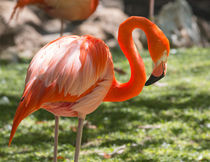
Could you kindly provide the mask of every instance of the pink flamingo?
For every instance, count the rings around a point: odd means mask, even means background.
[[[43,9],[50,15],[61,19],[61,29],[60,33],[62,36],[63,32],[63,20],[75,21],[87,19],[96,9],[98,5],[98,0],[18,0],[16,5],[11,15],[10,21],[13,18],[17,10],[18,9],[22,9],[24,6],[29,5],[36,5]]]
[[[61,23],[60,36],[64,35],[63,34],[63,19],[71,21],[82,20],[87,19],[96,9],[98,5],[98,0],[18,0],[11,15],[10,21],[14,16],[15,14],[18,9],[21,9],[27,5],[36,5],[43,9],[50,15],[61,19]],[[57,151],[58,137],[59,121],[59,117],[55,115],[55,128],[54,147],[54,159],[57,159]]]
[[[142,17],[130,17],[120,25],[119,29],[118,40],[120,46],[122,50],[129,62],[131,70],[131,75],[130,80],[126,83],[119,83],[115,78],[112,57],[109,49],[104,42],[92,36],[65,36],[51,42],[42,48],[35,56],[29,66],[26,78],[25,87],[20,103],[16,111],[10,136],[9,145],[10,145],[13,137],[18,126],[22,120],[32,113],[42,108],[52,113],[57,116],[74,117],[79,117],[79,122],[77,132],[77,136],[75,156],[75,161],[77,162],[78,160],[82,134],[83,124],[86,115],[94,111],[103,101],[116,102],[124,101],[132,98],[136,96],[140,93],[144,86],[152,84],[166,75],[167,61],[170,49],[168,40],[162,31],[153,23],[147,19]],[[144,64],[136,48],[132,38],[132,32],[135,28],[139,28],[143,30],[147,36],[149,53],[155,65],[151,75],[147,82]]]

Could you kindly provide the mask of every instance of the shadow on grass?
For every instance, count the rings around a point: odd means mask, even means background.
[[[127,139],[119,139],[115,140],[106,140],[106,142],[104,142],[99,146],[102,147],[109,147],[114,145],[112,144],[119,146],[126,144],[132,143],[136,143],[136,141],[135,140]]]
[[[9,102],[10,103],[5,102],[7,103],[1,103],[0,106],[0,119],[1,123],[6,124],[8,124],[8,121],[12,120],[14,116],[19,100],[20,100],[19,97],[11,95],[1,94],[0,93],[0,97],[1,99],[6,96],[8,98]]]
[[[123,102],[119,103],[113,103],[109,105],[103,104],[93,113],[88,116],[87,119],[98,128],[96,135],[96,131],[89,131],[88,128],[84,128],[83,143],[95,138],[99,135],[107,135],[113,132],[121,131],[124,132],[132,132],[133,128],[129,128],[124,125],[127,123],[133,122],[135,121],[144,122],[148,120],[140,113],[133,113],[139,110],[140,112],[142,107],[144,111],[149,114],[155,114],[148,123],[151,124],[156,123],[162,121],[183,120],[181,121],[198,120],[195,116],[191,116],[183,114],[179,114],[179,116],[174,119],[172,114],[162,114],[161,112],[162,110],[177,109],[185,110],[189,108],[191,109],[208,108],[210,104],[210,95],[207,93],[202,93],[192,96],[187,100],[183,102],[172,102],[170,98],[175,98],[175,101],[179,101],[183,96],[178,94],[169,94],[166,96],[163,95],[158,98],[145,98],[142,96],[137,97],[128,101]],[[29,132],[28,134],[24,134],[15,138],[13,142],[15,141],[15,145],[21,146],[22,144],[35,145],[43,144],[44,142],[53,144],[53,140],[51,136],[42,132]],[[8,99],[10,100],[11,104],[1,104],[0,107],[1,111],[0,116],[0,121],[5,124],[12,120],[14,116],[19,101],[19,97],[7,95]],[[59,143],[64,144],[68,143],[74,146],[75,144],[76,133],[70,130],[68,131],[60,131],[59,138]],[[37,121],[48,120],[54,120],[54,116],[44,110],[40,110],[34,113],[34,117]],[[114,145],[121,145],[129,143],[136,143],[136,141],[128,140],[123,140],[117,137],[117,139],[109,141],[102,143],[99,147],[109,146]],[[150,145],[150,144],[161,145],[163,141],[148,141],[140,145],[138,149],[142,150],[141,149]],[[134,112],[130,111],[121,111],[121,108],[129,108],[133,106]],[[178,135],[178,134],[182,133],[182,130],[174,130],[174,134]],[[206,149],[208,146],[203,142],[202,149]],[[128,151],[137,151],[137,148],[132,148]],[[0,94],[0,98],[6,95],[4,94]],[[122,156],[126,156],[127,152]],[[7,142],[3,143],[7,145]]]
[[[144,116],[138,113],[134,113],[131,111],[121,111],[121,107],[127,108],[132,107],[137,111],[141,111],[141,107],[143,107],[146,112],[146,113],[155,114],[151,120],[150,119],[150,124],[162,121],[162,120],[167,121],[177,120],[177,116],[174,120],[173,115],[174,114],[162,114],[161,111],[163,110],[167,110],[180,109],[184,111],[184,110],[191,109],[203,109],[208,108],[210,104],[210,100],[207,99],[210,98],[210,94],[206,93],[201,93],[199,94],[191,97],[187,100],[184,102],[176,102],[183,98],[184,97],[177,94],[173,94],[165,96],[159,96],[159,99],[152,98],[144,98],[139,96],[138,99],[133,99],[120,103],[114,103],[110,106],[108,107],[105,105],[101,105],[99,109],[96,110],[96,111],[89,115],[88,120],[97,125],[99,125],[103,124],[106,129],[103,133],[106,133],[114,131],[124,131],[128,130],[124,125],[123,123],[127,123],[138,120],[136,121],[142,122],[147,120]],[[190,119],[191,120],[196,120],[196,117],[182,114],[180,114],[178,118],[179,118],[184,121],[189,121],[189,117]],[[170,100],[170,98],[175,98],[175,102]],[[104,122],[104,117],[106,117],[108,122]]]
[[[23,58],[19,58],[18,56],[13,56],[16,57],[16,61],[18,62],[16,62],[9,60],[1,60],[0,58],[0,65],[3,66],[12,64],[16,63],[14,64],[21,64],[26,63],[24,64],[29,64],[31,60],[26,58],[27,59]]]
[[[150,157],[145,155],[142,151],[152,146],[153,147],[160,147],[164,141],[163,139],[158,140],[154,139],[147,139],[141,142],[143,143],[137,145],[135,141],[126,141],[126,140],[122,143],[120,144],[121,146],[128,143],[132,143],[135,145],[131,145],[127,146],[126,147],[125,151],[121,154],[117,154],[112,157],[114,157],[118,156],[119,157],[122,159],[131,159],[133,160],[125,160],[128,161],[143,161],[147,162],[154,161],[154,159]],[[134,153],[138,154],[139,158],[134,160],[131,158],[131,154],[136,154]],[[98,155],[99,154],[94,153],[94,156],[97,156],[101,158],[101,160],[105,159],[103,157]],[[114,143],[109,143],[112,145],[108,145],[103,143],[100,145],[107,146],[112,146],[113,144]],[[112,142],[118,143],[117,139]]]

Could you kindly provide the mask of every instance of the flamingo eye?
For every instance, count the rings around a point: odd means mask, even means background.
[[[160,58],[154,65],[158,66],[161,62],[162,62],[166,63],[168,59],[167,51],[165,50]],[[154,66],[153,65],[153,67],[154,67]]]

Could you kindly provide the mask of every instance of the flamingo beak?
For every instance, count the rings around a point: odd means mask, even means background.
[[[153,84],[161,79],[166,75],[167,67],[167,63],[163,61],[158,64],[155,64],[153,71],[151,75],[147,81],[146,80],[145,86],[149,86],[149,85]]]

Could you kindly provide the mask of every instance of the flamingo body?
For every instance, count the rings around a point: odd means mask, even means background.
[[[160,29],[153,23],[147,19],[142,17],[130,17],[120,25],[119,29],[118,40],[120,46],[130,65],[131,72],[131,76],[128,82],[124,83],[121,83],[117,81],[114,75],[112,57],[109,49],[104,42],[91,36],[65,36],[51,42],[42,48],[35,56],[31,62],[28,69],[26,78],[25,87],[22,98],[16,111],[10,136],[9,144],[10,144],[17,128],[21,121],[29,115],[41,108],[43,108],[57,116],[78,117],[79,121],[83,122],[86,115],[94,111],[99,106],[102,101],[107,101],[118,102],[130,99],[138,95],[142,90],[144,86],[152,84],[160,79],[165,75],[167,66],[166,65],[170,48],[168,40]],[[146,81],[146,74],[143,61],[136,48],[132,38],[132,32],[135,28],[139,28],[143,30],[147,36],[149,52],[154,64],[154,68],[151,77]],[[75,154],[76,162],[78,161],[78,154],[81,141],[81,136],[82,124],[78,124],[79,131]]]
[[[72,21],[79,20],[83,20],[87,18],[95,11],[98,4],[98,0],[18,0],[16,5],[11,16],[11,18],[15,15],[16,11],[18,8],[22,8],[27,5],[36,5],[43,9],[50,15],[54,17],[55,17]]]
[[[64,36],[44,46],[35,56],[31,62],[28,69],[23,95],[15,116],[14,122],[17,127],[21,120],[33,112],[38,110],[41,107],[57,116],[63,116],[70,117],[77,116],[79,117],[93,112],[103,100],[112,84],[113,78],[113,66],[112,57],[107,46],[106,46],[104,42],[91,36]],[[12,134],[16,129],[15,125]]]

